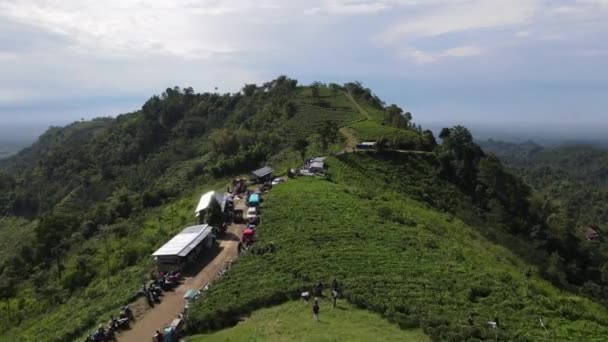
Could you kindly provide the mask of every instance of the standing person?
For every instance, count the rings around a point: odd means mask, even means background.
[[[337,291],[338,289],[338,283],[336,278],[334,278],[332,282],[332,290],[333,290]]]
[[[332,297],[332,309],[336,307],[337,303],[337,299],[338,295],[337,289],[332,289],[332,293],[331,291]]]
[[[313,318],[315,322],[318,322],[319,320],[319,314],[320,308],[318,303],[318,299],[316,297],[315,300],[313,307]]]

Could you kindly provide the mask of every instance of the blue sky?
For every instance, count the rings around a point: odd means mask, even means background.
[[[608,126],[608,0],[547,1],[543,0],[260,0],[119,0],[94,1],[88,0],[0,0],[0,124],[4,126],[27,123],[56,124],[102,115],[113,115],[138,109],[146,99],[170,86],[191,86],[200,91],[211,91],[217,86],[221,92],[236,92],[244,83],[265,82],[283,73],[305,82],[359,80],[376,92],[381,98],[411,111],[418,122],[429,125],[461,123],[499,127],[543,127],[557,132],[591,128],[600,132]]]

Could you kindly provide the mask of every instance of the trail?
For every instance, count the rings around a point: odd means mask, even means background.
[[[371,117],[367,111],[360,106],[357,102],[349,93],[345,92],[344,92],[346,96],[355,106],[363,115],[365,115],[368,120],[371,120]]]
[[[346,127],[341,127],[339,130],[340,133],[345,136],[346,140],[346,145],[343,151],[344,153],[348,153],[353,152],[355,147],[357,143],[357,139],[350,128],[345,126]]]
[[[118,341],[129,342],[151,341],[155,331],[165,327],[184,310],[185,302],[183,298],[185,292],[191,289],[199,289],[216,278],[220,270],[224,268],[227,263],[238,256],[238,250],[239,238],[245,226],[244,224],[231,224],[224,238],[214,250],[208,251],[208,255],[201,262],[201,266],[203,266],[197,274],[191,277],[186,277],[181,285],[172,291],[164,292],[161,302],[145,312],[135,321],[130,330],[124,332],[117,336]],[[235,207],[246,210],[243,198],[235,201]]]

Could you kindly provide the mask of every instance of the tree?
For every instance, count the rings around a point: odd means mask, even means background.
[[[302,159],[303,162],[305,159],[306,151],[308,147],[309,143],[307,140],[303,139],[297,139],[294,144],[294,149],[299,152]]]
[[[253,96],[257,89],[257,85],[255,84],[245,84],[245,85],[242,89],[243,94],[248,97]]]
[[[319,136],[321,141],[322,153],[325,154],[330,143],[332,143],[336,141],[338,129],[337,125],[333,121],[326,120],[321,126],[318,131]]]
[[[451,130],[449,128],[445,127],[440,131],[439,137],[440,139],[445,140],[450,137],[451,133]]]
[[[314,101],[318,101],[320,98],[320,90],[319,85],[315,82],[310,86],[311,90],[311,96]]]

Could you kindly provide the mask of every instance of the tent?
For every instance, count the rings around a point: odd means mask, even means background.
[[[260,196],[258,193],[254,193],[249,196],[249,201],[248,201],[250,206],[258,206],[260,203]]]

